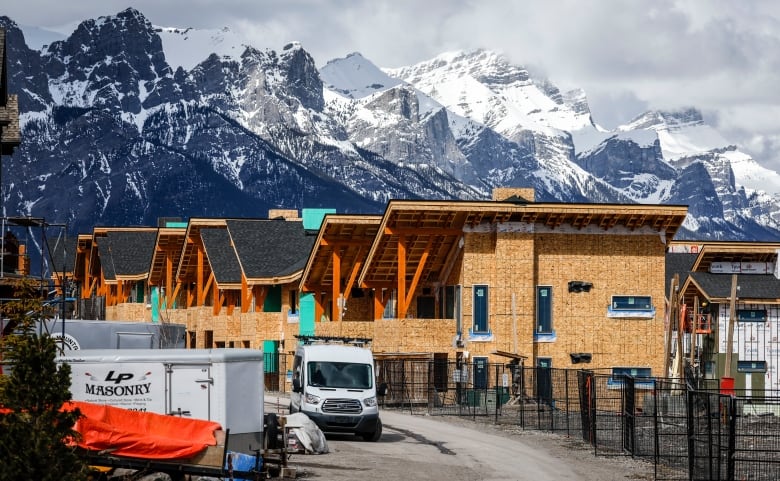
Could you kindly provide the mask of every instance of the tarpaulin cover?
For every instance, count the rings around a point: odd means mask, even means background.
[[[81,435],[77,443],[80,447],[92,451],[100,451],[107,450],[112,455],[153,459],[181,459],[193,457],[210,445],[216,445],[215,431],[221,429],[220,424],[216,422],[128,410],[107,405],[73,401],[63,407],[69,410],[77,408],[83,413],[73,429]]]

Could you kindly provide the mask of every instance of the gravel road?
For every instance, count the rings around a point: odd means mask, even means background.
[[[449,481],[500,480],[557,481],[562,480],[603,481],[636,480],[652,480],[654,472],[652,464],[625,457],[596,457],[591,447],[579,440],[559,435],[496,426],[488,423],[477,423],[469,419],[446,417],[415,416],[392,410],[384,410],[379,414],[385,427],[381,440],[372,444],[352,435],[327,435],[329,453],[317,455],[292,455],[288,465],[295,469],[297,479],[312,479],[354,481],[387,480],[445,480]],[[289,401],[283,394],[265,395],[266,411],[285,414]]]

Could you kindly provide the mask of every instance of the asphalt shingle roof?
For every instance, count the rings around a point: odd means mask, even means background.
[[[277,220],[227,220],[227,226],[239,259],[247,278],[265,278],[290,275],[304,268],[317,236],[310,234],[304,229],[302,221]]]
[[[112,268],[115,276],[130,276],[148,273],[155,246],[157,232],[153,230],[147,231],[109,231],[104,241],[98,243],[104,275],[108,280],[107,271]]]
[[[217,283],[241,283],[241,268],[235,251],[231,244],[230,236],[226,229],[220,228],[201,228],[200,233],[209,262]]]
[[[78,239],[74,238],[69,238],[61,239],[59,238],[54,241],[49,240],[50,259],[52,264],[52,272],[73,272],[75,268],[76,255],[76,251]]]
[[[99,259],[100,257],[100,266],[102,270],[103,276],[108,282],[116,279],[116,275],[114,267],[114,263],[111,257],[111,252],[108,242],[101,242],[97,244]]]
[[[672,280],[675,274],[679,274],[679,283],[678,287],[683,285],[691,271],[691,269],[697,258],[697,254],[693,253],[667,253],[665,260],[665,295],[668,295]]]
[[[739,293],[752,299],[775,299],[780,298],[780,280],[771,274],[766,275],[748,274],[737,276],[737,284],[740,289]],[[706,294],[709,298],[728,298],[731,294],[732,274],[715,274],[707,272],[692,272],[691,276]]]

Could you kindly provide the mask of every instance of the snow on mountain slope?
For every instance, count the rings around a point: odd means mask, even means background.
[[[764,192],[774,197],[780,202],[780,174],[764,167],[760,165],[750,156],[742,152],[735,150],[729,150],[721,154],[729,160],[735,177],[735,183],[744,187],[749,195],[756,192]]]
[[[347,97],[359,99],[401,84],[400,80],[391,77],[365,58],[359,52],[348,54],[345,58],[331,60],[319,70],[325,87]]]
[[[620,131],[614,132],[601,130],[592,126],[588,126],[571,132],[573,142],[575,146],[576,155],[584,155],[592,152],[602,147],[603,143],[607,140],[613,138],[632,142],[642,147],[652,146],[659,136],[654,130],[640,130]]]
[[[689,108],[674,112],[652,111],[639,116],[628,124],[617,128],[622,132],[638,132],[643,129],[652,130],[657,133],[665,159],[672,165],[679,161],[709,153],[725,157],[730,163],[736,185],[745,187],[749,194],[763,192],[780,200],[780,173],[764,168],[748,155],[740,151],[711,126],[705,123],[699,111]]]
[[[212,52],[223,58],[239,60],[247,45],[246,41],[227,27],[220,29],[201,29],[155,26],[155,30],[162,40],[164,52],[168,63],[174,70],[178,67],[190,70],[208,57]]]
[[[651,129],[657,131],[665,159],[671,162],[686,157],[704,152],[726,147],[730,144],[712,127],[704,123],[701,113],[694,109],[689,108],[675,112],[651,111],[639,116],[628,124],[617,127],[619,131],[635,131],[645,129]]]
[[[575,130],[590,124],[589,113],[577,112],[564,102],[563,98],[556,89],[557,97],[553,98],[532,80],[528,72],[523,68],[509,64],[505,58],[495,52],[478,50],[471,52],[450,52],[412,66],[385,70],[391,76],[402,79],[413,85],[459,115],[470,118],[509,136],[520,128],[544,133],[548,135],[556,135],[555,130]]]

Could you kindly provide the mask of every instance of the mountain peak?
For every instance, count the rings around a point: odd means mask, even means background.
[[[354,52],[343,58],[330,60],[320,70],[320,77],[327,88],[346,97],[359,99],[401,84],[400,80],[392,78],[358,52]]]
[[[703,117],[700,111],[693,107],[686,107],[678,110],[652,110],[640,115],[624,126],[619,127],[619,130],[651,129],[658,130],[678,130],[684,127],[697,126],[704,125]]]

